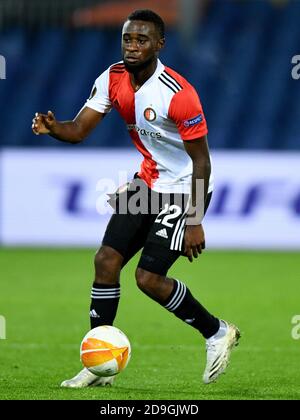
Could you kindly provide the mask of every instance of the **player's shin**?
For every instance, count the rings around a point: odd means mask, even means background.
[[[90,319],[91,329],[103,325],[113,325],[114,320],[116,315],[119,301],[120,297],[120,284],[111,285],[105,284],[101,284],[94,282],[92,289],[91,298],[90,315]]]

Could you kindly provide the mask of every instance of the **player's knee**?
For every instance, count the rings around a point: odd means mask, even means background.
[[[95,271],[95,283],[117,283],[119,280],[119,275],[123,259],[121,255],[116,251],[111,248],[107,247],[101,247],[96,254],[94,259]]]
[[[136,271],[136,281],[138,286],[140,290],[150,293],[154,290],[155,290],[159,275],[150,272],[138,267]]]

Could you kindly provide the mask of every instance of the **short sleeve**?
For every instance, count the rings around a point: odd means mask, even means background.
[[[170,119],[174,121],[178,129],[179,134],[184,141],[193,140],[202,137],[208,133],[207,125],[200,100],[198,95],[194,88],[190,85],[174,95],[171,101],[168,115]]]
[[[107,113],[111,111],[112,107],[111,102],[109,98],[109,68],[97,78],[94,84],[89,98],[86,102],[84,106],[91,108],[101,113]]]

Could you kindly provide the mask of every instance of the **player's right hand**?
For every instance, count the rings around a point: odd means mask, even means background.
[[[35,113],[35,116],[32,121],[32,128],[33,132],[37,135],[42,134],[46,134],[50,133],[52,128],[53,128],[56,123],[56,120],[54,115],[52,111],[48,111],[47,115],[39,113]]]

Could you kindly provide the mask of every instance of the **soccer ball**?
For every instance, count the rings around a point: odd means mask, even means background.
[[[80,350],[80,357],[83,364],[89,371],[98,376],[113,376],[125,369],[130,359],[131,353],[131,345],[126,335],[118,328],[111,326],[100,326],[89,331],[82,340]]]

